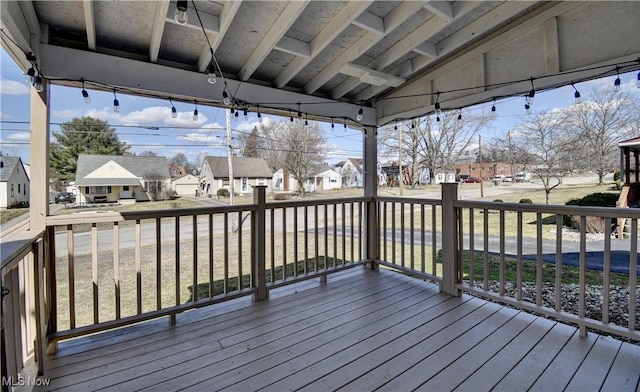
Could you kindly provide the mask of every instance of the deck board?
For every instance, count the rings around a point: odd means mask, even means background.
[[[180,314],[174,326],[161,319],[60,343],[58,352],[48,356],[45,377],[52,379],[49,387],[35,390],[194,390],[274,391],[291,390],[454,390],[559,390],[567,388],[589,390],[586,386],[603,385],[602,390],[636,390],[640,377],[640,347],[591,333],[585,338],[579,338],[575,328],[470,296],[453,297],[439,292],[435,285],[386,270],[373,271],[361,267],[329,276],[328,283],[309,281],[272,290],[269,300],[255,303],[246,297]]]

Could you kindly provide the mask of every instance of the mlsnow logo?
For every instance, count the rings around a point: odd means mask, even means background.
[[[39,387],[44,386],[49,386],[51,380],[47,378],[27,377],[26,378],[22,376],[18,375],[17,378],[11,377],[2,377],[2,386],[14,387],[35,386]]]

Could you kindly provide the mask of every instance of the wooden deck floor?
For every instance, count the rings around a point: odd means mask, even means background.
[[[275,391],[294,390],[395,391],[418,390],[431,391],[536,390],[617,391],[638,389],[640,376],[640,346],[593,334],[581,339],[575,328],[466,295],[458,298],[439,293],[434,285],[384,270],[378,272],[357,268],[330,276],[327,284],[312,281],[274,291],[268,301],[253,303],[247,298],[179,315],[175,326],[163,319],[62,343],[57,354],[50,356],[45,377],[52,379],[48,390],[82,391],[113,390],[205,391],[222,390],[243,391],[264,390]]]

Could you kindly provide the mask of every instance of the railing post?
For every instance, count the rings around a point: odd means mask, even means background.
[[[58,299],[57,295],[56,272],[56,261],[55,228],[51,226],[46,228],[45,239],[45,257],[44,261],[46,271],[45,276],[46,280],[45,301],[47,313],[47,320],[46,322],[48,334],[52,334],[57,332],[57,303]],[[52,354],[57,352],[57,342],[49,342],[47,349],[47,353]]]
[[[257,210],[253,212],[252,221],[252,273],[253,277],[252,281],[255,289],[253,296],[253,301],[259,301],[268,299],[268,291],[266,285],[265,249],[266,229],[265,230],[266,222],[265,214],[266,212],[266,185],[259,185],[254,187],[254,202],[257,206]]]
[[[377,211],[377,190],[378,184],[377,161],[377,128],[373,126],[367,126],[365,130],[363,146],[364,152],[364,196],[370,199],[365,203],[364,220],[365,235],[364,259],[371,260],[371,269],[378,269],[379,253],[379,237]]]
[[[456,289],[455,285],[459,282],[458,237],[458,223],[457,210],[454,204],[458,197],[458,183],[442,183],[442,269],[443,267],[442,291],[450,294],[456,296],[460,295],[460,290]]]

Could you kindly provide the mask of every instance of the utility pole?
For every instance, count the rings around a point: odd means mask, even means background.
[[[481,135],[479,135],[479,153],[480,173],[480,193],[481,197],[484,197],[483,176],[483,170],[482,172],[483,166],[482,145]]]
[[[512,182],[515,182],[513,166],[513,158],[512,147],[511,136],[511,132],[509,129],[508,134],[508,141],[509,155],[510,171]]]
[[[229,171],[228,176],[229,176],[230,192],[230,205],[234,205],[234,182],[232,161],[233,153],[232,147],[231,130],[231,116],[230,109],[226,108],[226,131],[227,135],[228,157],[228,167]]]

